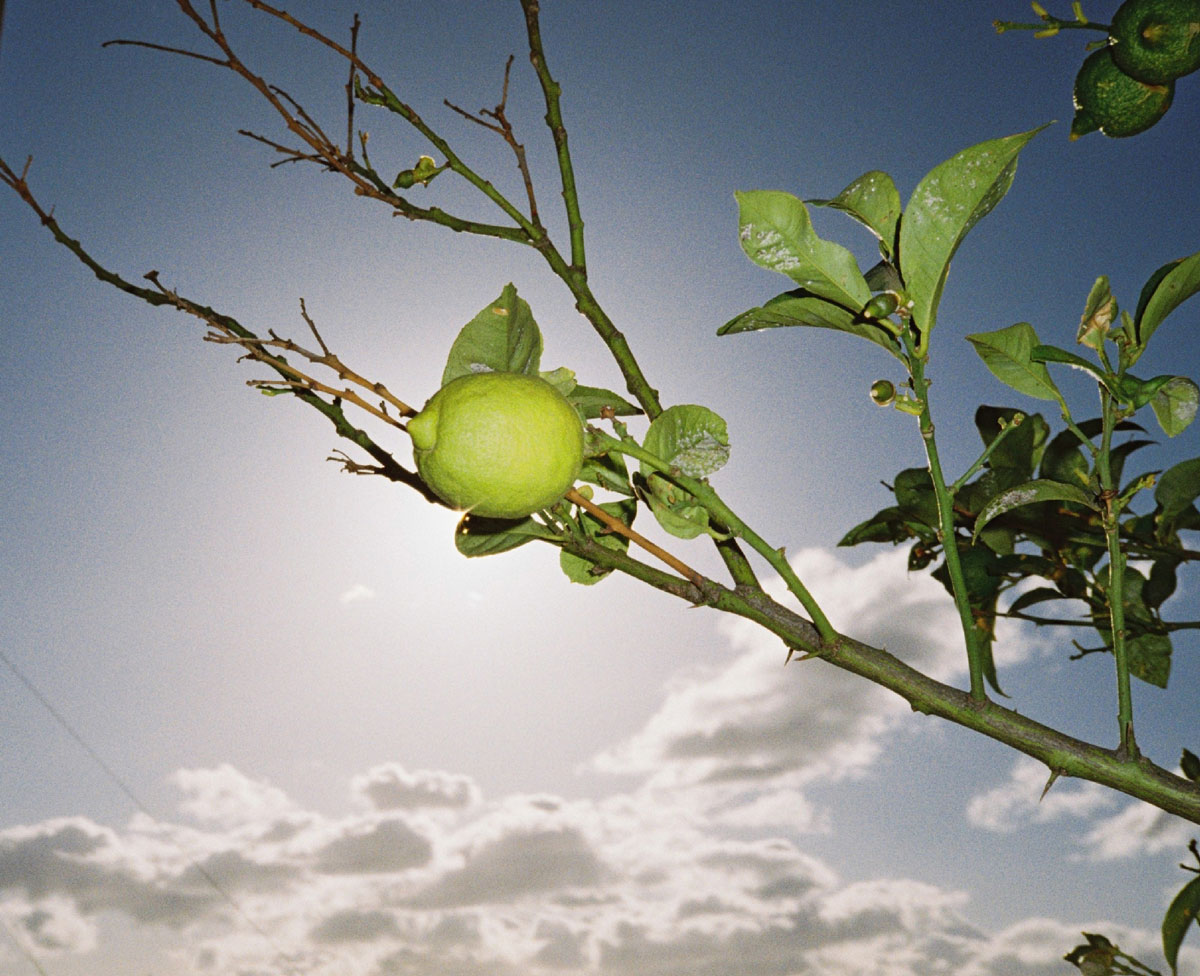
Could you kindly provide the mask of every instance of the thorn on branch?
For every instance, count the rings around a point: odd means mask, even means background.
[[[1052,787],[1061,775],[1063,771],[1060,769],[1051,769],[1050,775],[1039,797],[1039,803],[1044,799]]]

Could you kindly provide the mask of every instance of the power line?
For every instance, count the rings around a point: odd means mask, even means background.
[[[153,821],[159,820],[126,782],[83,737],[66,718],[4,651],[0,649],[0,660],[34,698],[54,719],[133,805],[139,811]],[[189,866],[259,935],[285,960],[290,957],[263,928],[250,917],[233,896],[207,869],[185,852],[181,851]],[[0,0],[0,16],[2,16],[4,0]],[[37,962],[30,957],[36,967]]]

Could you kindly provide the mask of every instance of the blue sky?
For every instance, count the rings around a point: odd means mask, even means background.
[[[1080,929],[1105,931],[1149,959],[1189,836],[1187,826],[1088,785],[1061,782],[1038,807],[1043,771],[818,662],[787,668],[774,638],[615,578],[591,589],[568,584],[547,547],[467,562],[452,549],[454,516],[393,485],[343,475],[325,459],[338,444],[320,417],[243,385],[261,375],[174,313],[150,309],[94,280],[8,191],[0,195],[0,451],[0,647],[145,807],[140,810],[9,670],[0,679],[0,975],[123,973],[702,973],[1054,975]],[[1092,280],[1107,273],[1124,307],[1160,263],[1196,251],[1200,81],[1184,79],[1165,121],[1135,140],[1066,139],[1082,38],[994,34],[992,18],[1026,19],[1026,3],[650,3],[547,0],[541,17],[551,68],[561,82],[587,230],[591,285],[667,403],[705,403],[728,420],[734,456],[715,484],[764,536],[787,549],[836,625],[956,683],[966,680],[951,607],[937,583],[904,573],[904,552],[835,549],[840,534],[888,502],[880,481],[923,458],[914,425],[867,400],[871,380],[900,377],[866,343],[794,330],[718,339],[716,327],[788,286],[747,262],[738,245],[734,190],[769,188],[826,198],[870,168],[890,171],[905,197],[925,172],[966,145],[1059,120],[1024,150],[1013,189],[954,259],[933,366],[939,435],[952,472],[975,458],[974,404],[1029,405],[993,380],[961,336],[1030,320],[1045,340],[1069,346]],[[258,330],[301,335],[300,297],[342,359],[416,404],[435,390],[454,333],[512,280],[546,335],[545,366],[569,365],[585,383],[618,389],[621,377],[556,280],[524,251],[397,219],[311,167],[281,166],[238,128],[284,137],[245,83],[202,63],[100,43],[124,36],[198,48],[189,23],[170,2],[9,0],[0,47],[0,155],[16,166],[32,154],[31,188],[100,261],[132,280],[146,272]],[[358,10],[364,58],[506,192],[520,197],[515,167],[500,142],[441,105],[494,106],[506,56],[516,53],[508,112],[529,150],[544,213],[555,211],[552,163],[516,0],[416,4],[295,2],[288,9],[340,38]],[[1002,681],[1019,709],[1110,745],[1115,727],[1111,667],[1099,655],[1071,663],[1064,636],[1009,629],[999,653]],[[229,33],[249,61],[337,131],[344,126],[343,66],[233,0],[219,4]],[[1164,766],[1197,745],[1197,641],[1179,639],[1170,690],[1135,687],[1140,745]],[[1141,372],[1198,374],[1193,303],[1164,324]],[[376,164],[404,168],[429,147],[360,106]],[[817,213],[818,229],[871,262],[873,244],[844,216]],[[1155,467],[1198,454],[1192,429],[1161,447]],[[737,777],[749,743],[778,772],[756,780]],[[482,216],[480,205],[437,181],[429,199]],[[675,544],[689,562],[720,572],[703,543]],[[1185,578],[1174,616],[1195,606],[1195,578]],[[197,863],[220,882],[238,910],[197,877]],[[1101,20],[1116,3],[1085,4]]]

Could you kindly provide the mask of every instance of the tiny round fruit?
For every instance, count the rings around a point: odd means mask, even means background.
[[[436,495],[452,507],[467,510],[480,517],[519,519],[556,502],[572,487],[583,461],[583,429],[579,413],[553,385],[536,376],[503,372],[484,372],[461,376],[444,385],[407,424],[419,475]]]
[[[1126,74],[1148,85],[1162,85],[1200,69],[1200,0],[1126,0],[1114,14],[1109,34],[1109,43],[1114,62]]]
[[[1127,75],[1116,66],[1108,47],[1094,52],[1085,59],[1075,80],[1074,101],[1076,112],[1071,129],[1071,138],[1075,139],[1097,129],[1109,137],[1117,138],[1135,135],[1154,125],[1170,107],[1174,92],[1174,81],[1161,85],[1146,85]]]

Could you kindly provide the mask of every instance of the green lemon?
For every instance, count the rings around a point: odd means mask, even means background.
[[[519,519],[556,502],[572,487],[583,461],[583,429],[579,413],[555,387],[539,377],[507,372],[484,372],[458,377],[442,387],[408,423],[418,473],[437,496],[451,506],[486,518]]]
[[[1075,80],[1074,101],[1076,112],[1071,129],[1071,138],[1075,139],[1097,129],[1107,136],[1117,138],[1135,135],[1154,125],[1170,107],[1174,92],[1174,81],[1161,85],[1145,85],[1121,71],[1113,60],[1108,47],[1094,52],[1085,59]]]
[[[1112,57],[1117,66],[1128,75],[1146,84],[1161,85],[1200,69],[1200,0],[1126,0],[1114,14],[1109,34]]]

